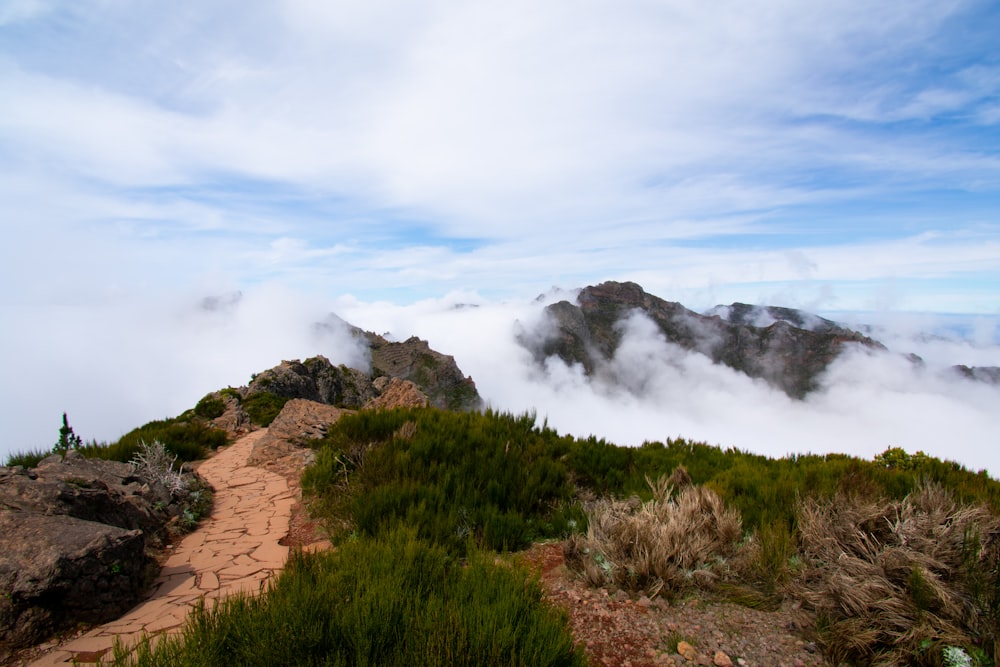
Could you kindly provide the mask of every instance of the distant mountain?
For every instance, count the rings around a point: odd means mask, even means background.
[[[964,365],[956,365],[951,367],[953,371],[963,378],[1000,386],[1000,367],[971,367]]]
[[[794,398],[803,398],[818,387],[818,378],[838,355],[851,345],[885,351],[881,343],[863,334],[817,316],[787,308],[753,306],[739,303],[716,307],[704,315],[647,293],[636,283],[606,282],[581,289],[575,304],[565,300],[546,306],[547,320],[535,331],[522,330],[519,339],[539,364],[554,354],[568,364],[580,363],[589,376],[599,372],[613,358],[624,336],[623,320],[639,312],[652,320],[666,340],[687,350],[704,354],[714,362],[763,380]]]

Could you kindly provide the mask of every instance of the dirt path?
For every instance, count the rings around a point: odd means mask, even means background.
[[[216,489],[212,513],[200,527],[177,544],[165,562],[150,596],[120,619],[95,628],[65,643],[49,648],[45,655],[31,663],[32,667],[63,666],[72,662],[93,662],[110,650],[116,636],[126,643],[133,643],[146,634],[177,631],[198,599],[204,597],[207,603],[239,591],[258,592],[267,580],[283,568],[289,548],[278,543],[287,534],[297,490],[290,489],[285,477],[246,463],[255,444],[268,430],[262,429],[245,436],[200,465],[197,472]]]

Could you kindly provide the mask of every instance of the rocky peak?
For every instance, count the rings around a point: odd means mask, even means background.
[[[553,354],[568,363],[580,363],[589,375],[606,366],[617,350],[625,333],[622,323],[634,313],[642,313],[654,323],[666,341],[700,354],[754,378],[760,378],[796,398],[801,398],[818,386],[818,377],[850,343],[884,350],[879,343],[861,334],[821,318],[787,308],[760,308],[737,303],[708,315],[701,315],[682,306],[647,293],[636,283],[606,282],[582,289],[575,304],[563,300],[545,308],[550,330],[546,332],[524,332],[520,339],[539,363]]]
[[[452,356],[442,354],[432,349],[427,341],[414,337],[401,342],[392,342],[379,335],[353,328],[352,332],[363,340],[370,354],[370,370],[365,371],[343,365],[334,365],[324,355],[302,360],[287,360],[272,368],[255,375],[248,387],[241,392],[247,396],[266,391],[288,399],[303,399],[344,408],[359,409],[379,398],[387,388],[391,388],[395,397],[387,399],[379,404],[390,404],[399,401],[412,405],[421,400],[441,409],[464,410],[478,409],[482,402],[473,380],[462,373]],[[393,381],[404,381],[413,385],[412,390]]]
[[[382,376],[410,381],[425,394],[430,405],[444,409],[457,410],[467,410],[478,409],[482,402],[472,378],[464,375],[457,365],[453,356],[442,354],[430,348],[429,343],[414,336],[402,342],[391,342],[374,333],[365,333],[371,353],[372,374],[376,377]]]
[[[247,395],[263,392],[269,392],[285,398],[299,398],[340,407],[358,408],[378,394],[371,385],[371,379],[368,373],[343,365],[335,366],[325,357],[320,355],[301,361],[297,360],[283,361],[277,366],[257,374],[247,388]]]

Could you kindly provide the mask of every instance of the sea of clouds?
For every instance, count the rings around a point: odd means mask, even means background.
[[[277,288],[266,287],[208,298],[189,294],[166,301],[110,304],[106,307],[23,306],[14,314],[22,325],[5,333],[4,362],[8,375],[0,400],[6,414],[0,422],[0,453],[51,446],[57,438],[62,411],[83,439],[112,440],[145,421],[177,415],[214,389],[247,384],[251,375],[286,360],[323,354],[335,362],[364,368],[367,359],[344,329],[315,326],[334,313],[351,324],[401,341],[413,335],[427,339],[435,350],[454,356],[461,370],[472,377],[490,407],[514,412],[533,411],[558,431],[584,437],[592,434],[626,446],[679,437],[771,455],[841,452],[869,458],[892,446],[928,453],[1000,477],[1000,387],[965,380],[948,370],[951,365],[1000,366],[1000,317],[919,315],[903,313],[824,313],[830,318],[865,331],[888,346],[887,353],[856,349],[842,355],[822,378],[822,387],[803,401],[667,342],[649,319],[636,314],[622,322],[623,344],[598,379],[554,357],[539,365],[517,337],[546,335],[545,305],[563,299],[574,301],[576,292],[556,290],[511,301],[494,301],[463,292],[407,305],[361,301],[347,295],[323,303]],[[913,364],[908,354],[919,354],[924,364]]]

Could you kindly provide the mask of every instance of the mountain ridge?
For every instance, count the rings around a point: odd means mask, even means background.
[[[719,306],[712,315],[704,315],[646,292],[637,283],[609,281],[581,289],[575,304],[565,300],[546,306],[544,331],[521,330],[518,341],[532,353],[536,363],[542,364],[549,357],[556,356],[569,365],[580,364],[589,376],[599,373],[615,355],[625,335],[621,322],[637,314],[646,317],[655,324],[665,341],[709,357],[713,363],[725,365],[752,378],[763,380],[794,398],[801,399],[819,387],[819,377],[849,344],[884,352],[884,345],[868,336],[819,317],[786,308],[740,304],[729,306],[724,319]],[[758,318],[763,314],[771,320],[766,327],[749,322],[751,316]],[[791,323],[805,324],[809,319],[815,323],[815,328],[804,328]]]

